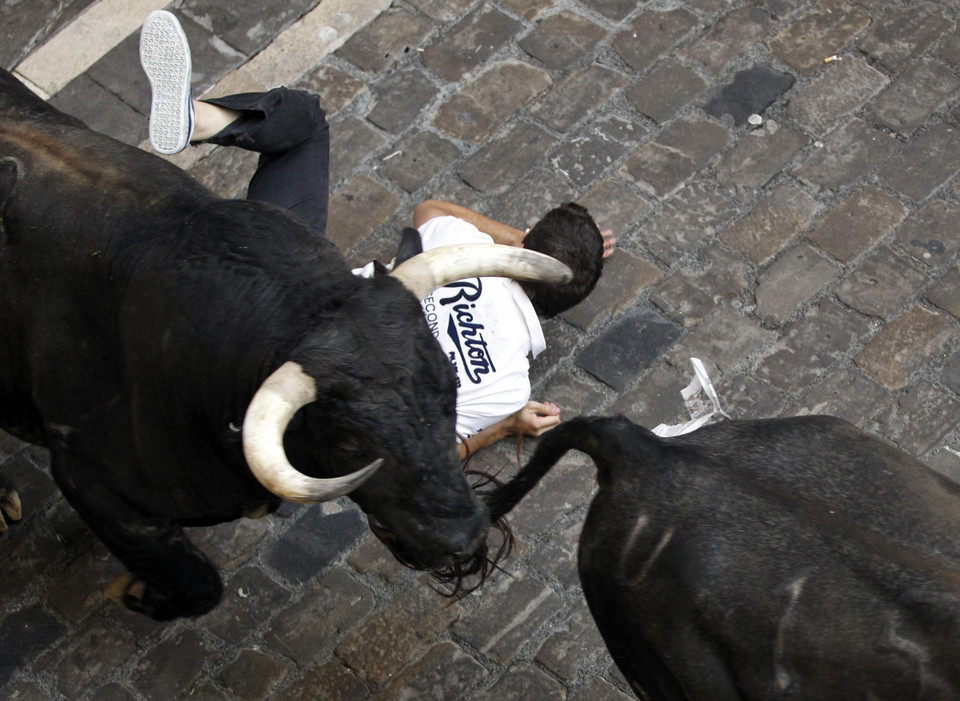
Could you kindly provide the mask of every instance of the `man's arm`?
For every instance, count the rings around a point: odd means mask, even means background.
[[[453,203],[437,200],[427,200],[417,206],[414,211],[413,222],[415,227],[419,228],[423,224],[431,219],[441,216],[452,216],[462,219],[475,226],[482,232],[489,235],[498,244],[521,247],[525,232],[464,207]]]
[[[468,438],[458,444],[458,452],[461,460],[465,459],[480,450],[510,435],[518,434],[534,436],[539,436],[548,431],[560,423],[560,408],[551,402],[543,403],[528,400],[526,405],[518,411]]]

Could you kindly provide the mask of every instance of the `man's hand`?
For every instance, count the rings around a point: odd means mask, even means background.
[[[617,242],[617,238],[613,234],[612,230],[607,229],[600,232],[603,238],[603,258],[607,258],[612,255],[614,251],[614,247]]]
[[[550,402],[542,403],[529,400],[526,405],[510,417],[511,423],[508,433],[526,435],[537,437],[548,431],[560,423],[560,407]]]

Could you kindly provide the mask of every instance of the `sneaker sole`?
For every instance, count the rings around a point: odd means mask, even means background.
[[[172,154],[183,150],[188,144],[192,128],[190,111],[191,107],[191,59],[188,41],[179,23],[173,15],[164,11],[155,11],[148,16],[142,27],[140,41],[140,60],[152,88],[151,111],[149,121],[149,137],[154,149],[163,154]]]

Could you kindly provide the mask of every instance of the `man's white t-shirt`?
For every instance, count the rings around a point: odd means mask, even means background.
[[[546,348],[539,320],[530,301],[518,283],[506,278],[483,277],[456,281],[436,290],[421,302],[428,326],[456,371],[458,380],[456,433],[465,438],[520,410],[530,398],[529,365],[528,355],[536,356]],[[467,243],[492,243],[493,239],[468,222],[453,216],[433,217],[419,227],[423,250],[449,245]]]

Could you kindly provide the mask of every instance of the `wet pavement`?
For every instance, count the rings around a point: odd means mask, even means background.
[[[332,118],[333,166],[329,235],[353,264],[390,257],[416,203],[431,197],[456,201],[522,228],[559,202],[575,198],[620,239],[598,288],[583,305],[544,325],[549,349],[533,363],[534,397],[560,403],[565,414],[624,413],[648,427],[687,419],[680,393],[691,377],[690,356],[705,360],[725,410],[736,419],[832,412],[886,438],[952,478],[960,478],[960,274],[956,262],[960,245],[960,10],[954,2],[692,0],[644,3],[621,0],[405,0],[266,0],[256,3],[185,0],[166,6],[180,16],[193,48],[196,90],[218,94],[285,84],[319,92]],[[347,500],[314,507],[287,505],[270,518],[190,531],[221,569],[227,587],[220,607],[205,617],[161,625],[120,609],[102,597],[105,585],[122,569],[64,502],[50,479],[46,453],[0,434],[0,466],[21,488],[25,517],[0,538],[0,696],[9,699],[590,699],[630,699],[588,615],[576,577],[574,549],[595,478],[586,457],[569,454],[512,516],[519,543],[500,573],[460,602],[439,597],[425,574],[404,570],[369,533],[363,515]],[[38,2],[0,4],[0,58],[59,108],[130,144],[144,144],[149,93],[137,59],[138,24],[157,2]],[[204,145],[172,159],[224,197],[242,195],[254,156]],[[515,443],[506,441],[477,457],[475,466],[510,474],[517,462]]]

